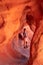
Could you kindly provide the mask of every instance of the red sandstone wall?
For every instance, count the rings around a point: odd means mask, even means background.
[[[31,6],[35,20],[37,20],[37,22],[39,22],[41,18],[41,16],[43,16],[42,14],[43,9],[40,11],[39,5],[38,5],[38,1],[37,2],[34,0],[32,2],[29,3],[28,0],[16,0],[16,1],[15,0],[2,0],[2,1],[0,1],[0,15],[2,17],[3,21],[1,20],[1,18],[0,18],[0,25],[2,25],[2,22],[5,21],[5,23],[4,26],[0,29],[0,55],[2,59],[6,60],[7,63],[7,60],[6,59],[8,59],[10,57],[8,56],[8,58],[7,58],[7,55],[6,54],[7,52],[5,53],[4,49],[7,49],[5,48],[5,45],[7,46],[7,45],[10,45],[8,43],[11,38],[13,36],[14,32],[16,36],[16,33],[15,32],[19,30],[19,27],[20,27],[20,21],[19,20],[22,14],[22,12],[24,8],[28,4],[29,6]],[[32,60],[33,60],[33,58],[35,56],[35,53],[37,52],[37,54],[36,53],[37,56],[36,59],[33,61],[33,65],[37,64],[36,65],[43,65],[43,50],[41,52],[39,52],[40,50],[39,49],[41,49],[43,47],[43,44],[42,43],[43,43],[43,40],[42,40],[43,39],[43,36],[41,37],[40,41],[37,43],[37,45],[36,45],[36,49],[35,48],[34,42],[32,42],[34,44],[32,45],[32,50],[31,50],[31,53],[32,53]],[[41,3],[41,6],[43,8],[43,4]],[[38,35],[36,37],[36,40],[37,40],[37,37]],[[34,38],[33,38],[33,41],[34,41]],[[5,63],[5,61],[2,62]],[[41,1],[39,3],[40,4]],[[3,41],[3,39],[5,40]],[[12,54],[12,52],[10,52]],[[5,57],[6,59],[4,59]],[[32,62],[30,61],[30,63]],[[16,21],[16,22],[13,22]],[[39,46],[39,49],[38,49]],[[38,44],[38,43],[40,43]],[[11,60],[9,59],[9,60]],[[15,15],[15,16],[14,16]],[[4,18],[4,19],[3,18]],[[43,19],[43,18],[42,19]],[[43,21],[43,20],[42,20]],[[41,30],[42,31],[42,30]],[[37,31],[36,32],[37,32]],[[40,31],[39,31],[40,32]],[[36,35],[36,34],[35,34]],[[39,34],[40,35],[40,34]],[[3,41],[3,42],[2,42]],[[42,45],[41,45],[42,44]],[[9,46],[8,46],[9,47]],[[11,50],[11,49],[10,49]],[[37,50],[37,51],[36,51]],[[9,53],[9,52],[8,52]],[[16,54],[16,53],[15,53]],[[20,55],[21,56],[21,55]],[[2,60],[1,60],[2,61]],[[27,64],[26,65],[27,65]]]

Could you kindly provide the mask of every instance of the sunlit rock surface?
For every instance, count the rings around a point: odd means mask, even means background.
[[[5,0],[7,1],[0,1],[0,15],[1,17],[3,21],[0,20],[0,25],[3,25],[1,24],[3,23],[1,22],[5,21],[4,25],[0,30],[0,65],[25,65],[27,63],[28,59],[25,55],[22,54],[17,50],[11,47],[13,46],[11,45],[12,43],[12,41],[17,34],[18,34],[19,30],[20,27],[21,29],[22,24],[20,23],[20,19],[22,15],[23,10],[25,6],[25,4],[18,4],[20,3],[24,3],[24,1],[18,1],[20,0],[15,1],[11,1],[7,0],[9,1]],[[7,2],[7,7],[6,5]],[[3,39],[4,39],[4,40],[3,41]]]
[[[13,38],[17,38],[16,37],[21,30],[20,30],[23,26],[23,21],[22,23],[21,18],[23,13],[23,9],[24,9],[26,5],[28,5],[32,7],[32,11],[34,12],[31,12],[31,15],[33,13],[35,20],[37,19],[38,22],[41,17],[40,13],[39,12],[38,6],[35,2],[35,0],[32,0],[32,2],[29,2],[29,0],[0,0],[0,16],[3,18],[0,18],[0,25],[2,25],[3,20],[5,22],[4,26],[0,29],[0,65],[27,65],[27,62],[29,62],[28,59],[29,61],[29,57],[28,53],[29,55],[28,50],[31,50],[30,49],[30,48],[24,52],[25,49],[24,49],[20,47],[19,48],[19,43],[17,47],[15,42],[16,42],[18,41],[14,41],[15,45],[14,46],[12,41],[15,39]],[[38,47],[40,48],[36,51],[35,52],[37,52],[38,53],[36,58],[33,62],[33,65],[43,65],[43,36],[41,36]],[[31,52],[34,52],[34,50],[35,49],[33,45],[32,49],[33,47],[33,51]],[[31,38],[31,33],[30,36]],[[30,31],[29,32],[30,34]],[[31,60],[30,62],[31,63]]]

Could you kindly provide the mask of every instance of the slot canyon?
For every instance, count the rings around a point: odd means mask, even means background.
[[[0,0],[0,65],[43,65],[43,0]]]

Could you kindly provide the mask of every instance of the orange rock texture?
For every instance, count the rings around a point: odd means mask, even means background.
[[[43,0],[0,0],[0,65],[43,65]],[[12,41],[16,35],[20,32],[24,25],[28,24],[30,27],[31,29],[32,27],[32,26],[35,22],[36,29],[35,29],[33,37],[31,41],[30,48],[30,57],[28,61],[26,63],[22,64],[24,62],[20,63],[22,61],[18,62],[19,60],[17,62],[18,57],[19,59],[22,58],[26,58],[20,54],[20,53],[15,50],[12,49],[11,45]],[[30,26],[29,24],[26,20],[26,14],[31,14],[33,16],[34,20],[33,19],[34,23],[30,23],[32,24]],[[25,8],[27,6],[28,6],[32,9],[28,10],[28,7],[26,11]],[[14,59],[14,58],[17,58],[15,62]]]

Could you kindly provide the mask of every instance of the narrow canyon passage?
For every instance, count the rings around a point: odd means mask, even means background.
[[[40,8],[39,5],[38,4],[40,4],[40,2],[38,3],[38,2],[39,0],[38,1],[34,0],[29,1],[31,0],[15,0],[17,1],[13,0],[0,0],[0,65],[38,65],[43,65],[43,14],[42,13],[43,11],[41,11],[42,9],[40,11],[40,9],[42,6],[43,9],[43,4],[41,3],[41,5],[41,7]],[[33,62],[32,63],[32,64],[31,63],[31,59],[30,61],[31,58]],[[24,33],[24,28],[26,30]],[[32,53],[32,57],[30,57],[31,55]],[[34,56],[35,58],[33,61]],[[32,44],[32,49],[31,47]],[[38,27],[39,25],[39,29]],[[37,26],[37,30],[36,28]],[[20,33],[20,37],[19,35]],[[41,35],[42,33],[42,37]],[[39,39],[40,37],[40,41]],[[34,44],[35,43],[37,44]]]

